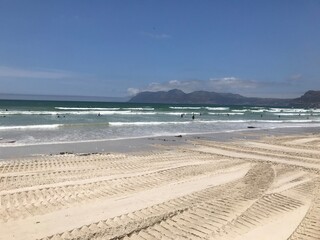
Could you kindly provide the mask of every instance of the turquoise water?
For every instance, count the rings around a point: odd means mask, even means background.
[[[261,129],[292,127],[320,127],[320,109],[277,108],[267,107],[246,107],[199,105],[153,104],[113,103],[85,102],[41,101],[2,101],[0,103],[0,145],[17,145],[40,144],[59,142],[71,142],[105,140],[133,138],[155,136],[201,133],[208,133],[245,130],[249,125]]]

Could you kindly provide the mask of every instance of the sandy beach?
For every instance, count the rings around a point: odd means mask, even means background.
[[[167,239],[260,239],[276,240],[295,239],[320,239],[320,134],[293,134],[285,136],[272,136],[237,138],[227,141],[217,141],[204,138],[189,138],[186,144],[177,144],[173,145],[169,142],[154,141],[155,146],[151,149],[125,153],[105,152],[90,154],[71,153],[18,157],[0,161],[0,239]]]

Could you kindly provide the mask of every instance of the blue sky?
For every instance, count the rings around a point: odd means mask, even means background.
[[[135,0],[105,0],[66,0],[27,0],[0,0],[0,93],[67,95],[123,97],[147,90],[154,91],[178,88],[187,92],[198,90],[239,93],[247,96],[292,97],[299,96],[308,89],[320,90],[320,0],[268,0],[262,1],[250,0],[183,0]]]

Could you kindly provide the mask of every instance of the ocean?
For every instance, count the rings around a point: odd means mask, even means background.
[[[292,127],[320,127],[320,109],[282,108],[244,106],[246,107],[232,106],[197,105],[175,104],[145,104],[123,103],[81,102],[0,100],[0,146],[14,146],[72,142],[82,142],[162,136],[227,132],[247,130],[249,126],[258,129],[270,129]]]

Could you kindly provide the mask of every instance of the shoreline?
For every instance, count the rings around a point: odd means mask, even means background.
[[[186,144],[196,139],[201,139],[213,141],[229,141],[239,139],[259,138],[266,135],[275,136],[301,134],[307,134],[320,133],[320,127],[295,127],[275,128],[265,129],[248,127],[248,129],[234,130],[210,133],[202,133],[180,134],[173,136],[166,135],[162,136],[135,137],[131,138],[93,140],[77,142],[45,143],[41,144],[21,145],[4,145],[0,146],[0,161],[24,157],[30,157],[38,155],[56,155],[68,153],[78,154],[95,153],[130,153],[151,150],[157,150],[155,145],[172,146],[178,146],[182,144]]]

